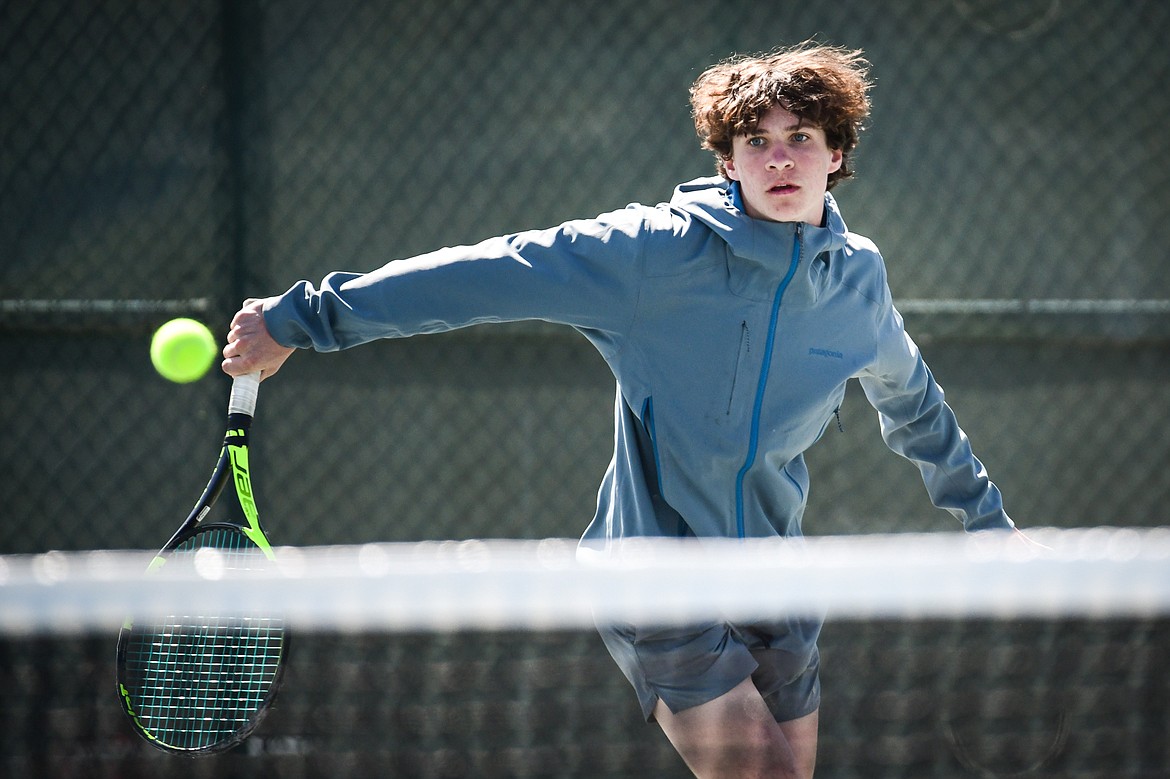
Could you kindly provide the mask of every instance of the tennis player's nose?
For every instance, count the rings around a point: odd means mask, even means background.
[[[779,170],[792,167],[793,165],[793,160],[787,149],[781,145],[777,144],[772,150],[768,160],[768,167],[775,170]]]

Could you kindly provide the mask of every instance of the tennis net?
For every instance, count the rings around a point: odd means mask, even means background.
[[[596,622],[673,623],[723,617],[744,620],[813,613],[827,618],[821,638],[823,696],[817,777],[950,777],[1020,775],[1051,777],[1162,777],[1170,773],[1170,528],[1138,529],[1036,530],[1032,547],[1000,534],[942,534],[814,538],[799,542],[635,542],[583,554],[571,540],[477,541],[277,549],[278,566],[263,573],[233,573],[211,555],[143,579],[150,553],[109,551],[0,557],[0,673],[6,701],[0,724],[0,769],[11,776],[688,776],[686,769],[657,728],[643,722],[632,692],[594,631]],[[192,761],[158,753],[132,734],[116,701],[113,680],[113,640],[125,614],[176,608],[219,609],[230,603],[280,613],[294,631],[284,683],[273,710],[253,737],[227,754]]]

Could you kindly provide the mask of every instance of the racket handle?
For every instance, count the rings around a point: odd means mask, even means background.
[[[254,415],[257,402],[258,390],[260,382],[260,372],[241,375],[234,378],[229,399],[229,414],[244,414],[250,417]]]

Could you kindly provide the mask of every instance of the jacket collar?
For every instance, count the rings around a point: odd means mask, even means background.
[[[819,259],[827,265],[829,257],[826,253],[844,248],[847,237],[847,228],[834,198],[827,192],[825,196],[826,219],[823,227],[806,224],[772,222],[749,217],[744,210],[738,184],[719,177],[697,179],[680,185],[675,190],[670,205],[690,215],[707,226],[726,243],[728,251],[729,286],[735,294],[752,299],[770,299],[776,284],[787,272],[792,258],[793,242],[799,229],[802,246],[800,255],[803,272],[797,276],[807,276],[812,270],[813,261]]]

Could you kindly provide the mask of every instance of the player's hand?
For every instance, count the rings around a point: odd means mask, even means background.
[[[221,364],[222,370],[229,375],[237,376],[260,371],[262,380],[274,375],[295,350],[281,345],[272,338],[266,326],[262,311],[262,301],[254,299],[245,300],[242,308],[233,317],[227,339],[227,343],[222,352],[224,359]]]
[[[1035,540],[1016,527],[1012,532],[1012,543],[1019,549],[1026,550],[1034,555],[1043,557],[1055,553],[1052,548]]]

